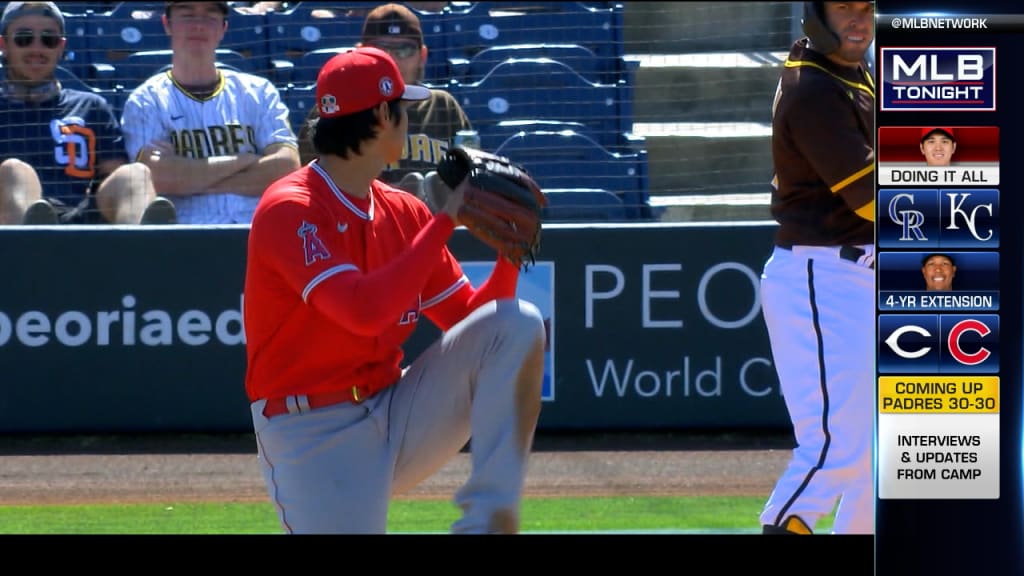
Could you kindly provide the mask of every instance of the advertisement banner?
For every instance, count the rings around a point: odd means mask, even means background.
[[[0,250],[10,274],[0,286],[0,364],[5,372],[0,391],[0,432],[249,431],[251,424],[244,388],[245,353],[241,314],[248,227],[228,227],[153,229],[78,227],[56,230],[0,228]],[[554,226],[545,227],[542,253],[537,264],[521,275],[518,296],[534,303],[543,313],[548,333],[541,429],[679,429],[787,427],[788,420],[774,369],[757,293],[760,271],[771,250],[774,224]],[[493,252],[460,229],[449,244],[477,287],[494,266]],[[406,346],[406,361],[412,361],[439,333],[424,319]]]

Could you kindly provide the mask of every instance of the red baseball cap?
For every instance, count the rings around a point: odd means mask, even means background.
[[[389,54],[377,47],[362,46],[335,56],[322,66],[317,78],[316,101],[320,118],[329,118],[347,115],[373,108],[382,102],[400,99],[416,101],[430,98],[430,89],[419,85],[406,85],[396,64]]]
[[[920,140],[923,142],[926,138],[934,132],[943,132],[951,139],[955,142],[956,140],[954,130],[952,127],[926,127],[921,129],[921,136]]]

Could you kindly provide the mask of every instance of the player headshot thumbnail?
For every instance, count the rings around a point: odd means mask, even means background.
[[[935,253],[933,254],[926,254],[922,259],[921,271],[926,287],[926,291],[953,291],[953,282],[957,268],[954,260],[949,254]]]
[[[945,186],[995,186],[999,184],[1000,148],[999,128],[995,126],[943,126],[920,125],[916,126],[879,126],[877,139],[878,185],[900,185],[939,184]]]
[[[954,129],[950,127],[926,127],[921,130],[920,150],[928,166],[950,166],[957,146]]]

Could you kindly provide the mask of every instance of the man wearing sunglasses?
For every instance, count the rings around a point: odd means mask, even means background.
[[[4,136],[0,143],[0,224],[52,225],[61,223],[76,224],[173,224],[176,218],[173,203],[156,196],[148,167],[137,163],[128,163],[118,122],[111,106],[100,94],[63,87],[54,75],[66,44],[63,14],[53,2],[9,2],[0,18],[0,49],[3,53],[3,66],[0,78],[0,123],[4,128]]]
[[[434,209],[438,208],[422,192],[420,182],[429,171],[436,170],[437,163],[454,140],[457,132],[472,129],[471,123],[456,99],[446,91],[432,88],[428,99],[411,104],[408,110],[409,126],[406,144],[399,162],[389,164],[379,179],[420,196]],[[388,52],[399,66],[405,84],[423,84],[428,49],[424,42],[420,21],[414,12],[401,4],[380,5],[368,13],[364,23],[360,45],[374,46]],[[314,106],[299,132],[299,146],[301,161],[303,165],[317,157],[308,124],[319,116]]]
[[[269,80],[260,76],[216,67],[216,52],[228,28],[228,2],[166,2],[162,22],[170,40],[172,55],[171,69],[154,75],[132,91],[124,107],[122,125],[128,154],[151,168],[156,191],[174,199],[182,224],[249,224],[260,197],[268,184],[300,167],[296,136],[289,122],[289,111],[282,101],[279,92]]]

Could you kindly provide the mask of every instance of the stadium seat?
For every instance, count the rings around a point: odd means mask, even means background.
[[[485,77],[495,66],[508,59],[547,58],[565,63],[587,80],[597,83],[604,80],[599,59],[591,49],[580,45],[570,44],[515,44],[488,47],[472,56],[468,61],[451,61],[452,78],[469,83],[478,81]]]
[[[628,218],[641,220],[652,218],[649,202],[647,151],[643,150],[630,154],[610,152],[589,136],[570,130],[521,132],[508,139],[494,151],[523,165],[543,189],[580,188],[602,189],[613,193],[620,199]]]
[[[346,46],[342,47],[324,48],[304,53],[299,59],[292,73],[292,84],[303,86],[316,83],[319,72],[323,65],[335,55],[352,50],[354,46]]]
[[[543,215],[545,221],[564,222],[596,221],[619,222],[631,220],[620,198],[613,193],[606,190],[582,188],[568,188],[556,189],[545,189],[548,205],[544,208]]]
[[[450,9],[446,23],[446,57],[450,62],[469,61],[479,52],[495,46],[523,44],[574,44],[588,48],[598,57],[599,69],[613,72],[621,66],[625,52],[622,33],[624,7],[620,3],[604,8],[588,5],[578,2],[532,2],[523,0],[506,2],[474,2],[467,9]],[[618,77],[602,79],[609,83],[616,81]]]
[[[476,129],[483,134],[504,120],[550,120],[583,123],[604,147],[614,148],[620,145],[623,133],[632,130],[632,115],[623,114],[622,86],[592,83],[563,63],[544,58],[505,60],[493,68],[489,74],[478,82],[466,84],[453,82],[446,87],[458,100]]]
[[[553,120],[521,119],[523,120],[505,120],[488,127],[484,131],[479,133],[482,148],[486,150],[496,150],[507,140],[512,136],[521,132],[572,130],[579,133],[592,135],[587,126],[581,123]]]
[[[109,12],[91,14],[85,18],[90,53],[89,72],[83,77],[88,81],[95,84],[106,83],[118,83],[124,80],[117,77],[117,66],[130,54],[134,52],[164,49],[170,48],[170,41],[163,27],[161,18],[165,6],[165,2],[120,2]]]
[[[92,60],[91,49],[91,41],[88,35],[89,31],[87,21],[91,14],[83,11],[79,13],[80,7],[76,6],[68,6],[64,10],[77,10],[73,13],[64,11],[66,44],[63,60],[60,64],[79,77],[87,77]]]
[[[303,123],[315,104],[316,94],[314,84],[300,86],[292,84],[278,88],[283,103],[288,107],[290,113],[289,118],[294,132],[298,135]]]
[[[115,76],[121,80],[124,87],[129,91],[133,89],[153,75],[170,68],[172,60],[172,51],[168,49],[160,50],[142,51],[130,53],[115,67]],[[217,66],[238,71],[249,72],[250,61],[241,54],[232,50],[224,49],[217,49]]]
[[[266,14],[248,14],[235,9],[228,15],[228,28],[218,48],[231,50],[240,54],[247,60],[246,71],[268,78],[271,71],[271,58],[269,48],[269,31]]]
[[[304,54],[324,47],[341,46],[353,46],[360,41],[363,22],[366,15],[379,2],[342,2],[336,3],[298,2],[286,12],[267,12],[266,17],[268,29],[268,50],[270,55],[271,77],[275,83],[282,85],[293,82],[298,83],[293,71]],[[314,16],[314,11],[329,10],[335,15],[329,17]]]

